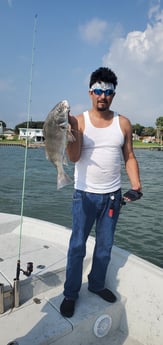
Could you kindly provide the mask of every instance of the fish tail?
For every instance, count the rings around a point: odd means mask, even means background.
[[[57,183],[57,189],[60,189],[67,185],[72,183],[72,180],[65,172],[61,174],[58,174]]]

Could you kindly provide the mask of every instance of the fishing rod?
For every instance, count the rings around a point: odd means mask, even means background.
[[[34,20],[33,37],[32,49],[31,66],[30,71],[29,90],[28,99],[27,120],[27,129],[25,143],[25,152],[24,161],[23,182],[22,191],[21,204],[20,225],[19,243],[18,252],[18,257],[16,271],[16,277],[14,280],[14,306],[17,307],[19,306],[19,280],[20,272],[24,272],[22,273],[28,277],[29,276],[30,276],[33,270],[33,263],[28,261],[27,265],[27,269],[23,270],[20,263],[21,251],[22,236],[23,224],[24,202],[25,191],[26,179],[27,161],[28,143],[28,134],[30,118],[31,109],[32,97],[32,90],[33,70],[34,65],[35,49],[36,33],[37,23],[37,19],[38,15],[36,13]]]

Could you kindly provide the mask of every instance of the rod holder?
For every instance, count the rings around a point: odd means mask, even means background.
[[[16,279],[14,280],[19,280],[20,272],[21,268],[20,270],[20,260],[17,261],[16,275]]]
[[[15,308],[19,307],[20,303],[20,284],[19,280],[15,279],[14,280],[14,307],[17,307]]]
[[[4,285],[0,283],[0,314],[4,313]]]

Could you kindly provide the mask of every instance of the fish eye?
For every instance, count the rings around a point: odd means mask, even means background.
[[[67,127],[65,125],[61,125],[59,126],[61,130],[62,128],[64,131]]]

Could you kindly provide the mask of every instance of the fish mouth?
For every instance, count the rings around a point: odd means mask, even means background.
[[[70,108],[70,106],[68,100],[64,100],[63,99],[62,104],[68,108]]]
[[[62,103],[63,108],[68,112],[68,116],[70,113],[70,106],[68,101],[67,100],[63,100]]]

